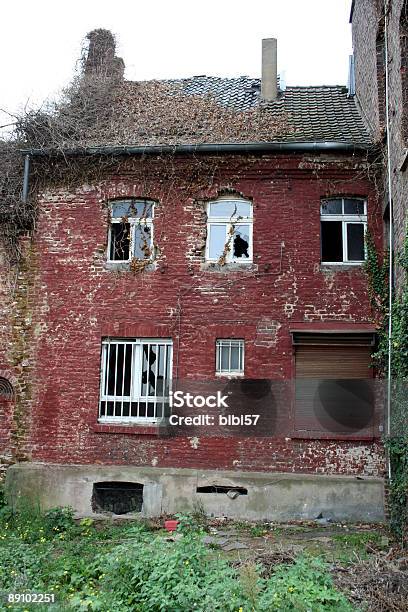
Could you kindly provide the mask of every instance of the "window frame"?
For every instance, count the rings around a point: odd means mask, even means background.
[[[122,264],[131,263],[135,257],[133,252],[135,241],[135,235],[136,229],[142,225],[149,227],[151,240],[150,251],[151,249],[150,257],[135,259],[142,261],[153,261],[154,257],[154,251],[153,247],[154,239],[154,224],[155,202],[149,199],[137,198],[121,198],[116,200],[111,200],[109,203],[110,218],[108,234],[108,240],[106,258],[107,263],[112,264]],[[129,244],[129,255],[128,259],[110,259],[112,235],[112,224],[120,224],[124,225],[129,224],[130,237]],[[124,217],[112,217],[112,207],[119,203],[137,204],[139,203],[148,204],[151,208],[151,217],[135,217],[131,216],[127,217],[126,223],[123,222]]]
[[[367,230],[367,199],[362,197],[346,197],[334,197],[321,199],[320,204],[320,259],[321,265],[353,266],[360,266],[366,261],[367,253],[365,242],[364,243],[364,259],[360,260],[348,260],[347,229],[348,225],[363,225],[365,237]],[[323,260],[322,222],[331,222],[342,222],[342,261],[327,261]],[[345,200],[352,200],[358,202],[362,202],[364,206],[364,214],[348,214],[344,213],[344,204]],[[322,213],[322,205],[326,202],[335,201],[340,199],[342,203],[342,214],[326,214]]]
[[[245,340],[241,338],[217,338],[215,347],[216,349],[216,365],[215,372],[217,376],[230,376],[228,377],[237,376],[235,377],[244,376],[245,370]],[[242,368],[235,369],[231,369],[231,349],[233,343],[237,343],[239,348],[239,361]],[[229,348],[229,370],[223,370],[221,366],[222,362],[222,348]]]
[[[156,346],[165,346],[164,369],[164,381],[163,390],[168,382],[169,394],[171,390],[173,370],[173,342],[171,338],[124,338],[108,337],[102,339],[101,348],[100,379],[98,422],[107,424],[118,423],[125,423],[156,424],[165,418],[164,406],[169,404],[169,396],[161,395],[143,395],[136,390],[141,389],[143,366],[143,345]],[[132,345],[129,395],[113,395],[106,393],[108,381],[107,372],[109,365],[110,345]],[[151,417],[138,415],[141,401],[154,403],[155,416]],[[115,414],[116,404],[121,404],[121,416],[106,416],[107,406],[105,404],[105,414],[102,415],[102,402],[114,402],[113,410]],[[130,416],[131,403],[137,403],[138,416]],[[129,416],[123,415],[123,402],[129,402]],[[115,380],[114,387],[117,388],[117,353],[116,351],[115,372]],[[157,417],[157,406],[160,401],[162,408],[162,417]],[[123,373],[125,366],[125,353],[123,359]],[[122,392],[124,391],[124,376],[123,374]],[[150,386],[146,384],[147,392]]]
[[[206,211],[207,217],[207,234],[205,254],[205,258],[206,262],[217,263],[221,257],[213,258],[210,257],[210,239],[212,226],[225,226],[225,236],[224,249],[228,242],[228,236],[230,235],[232,226],[235,228],[241,225],[245,225],[249,227],[249,246],[248,248],[249,258],[233,258],[233,246],[226,254],[226,263],[230,264],[243,263],[253,263],[253,203],[249,200],[241,198],[218,198],[207,203]],[[211,204],[225,203],[226,202],[247,203],[250,207],[250,216],[239,216],[235,222],[231,217],[219,217],[211,216],[210,211]]]

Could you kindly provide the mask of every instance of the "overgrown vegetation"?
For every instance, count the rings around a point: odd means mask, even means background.
[[[267,103],[244,111],[235,109],[220,103],[211,95],[193,95],[184,91],[182,81],[156,82],[128,82],[123,79],[123,61],[116,56],[116,44],[113,35],[108,30],[94,30],[87,35],[75,78],[58,99],[44,104],[41,108],[28,111],[14,117],[15,129],[10,139],[0,141],[0,223],[4,237],[13,261],[18,259],[18,238],[21,233],[33,229],[36,217],[36,199],[40,190],[50,185],[75,185],[87,182],[95,183],[119,164],[115,154],[94,155],[88,158],[83,154],[86,148],[131,145],[166,145],[261,141],[271,141],[293,132],[288,115],[278,109],[271,113]],[[43,154],[31,163],[30,180],[30,196],[27,202],[22,202],[23,162],[21,150],[39,150]]]
[[[355,609],[341,592],[335,588],[327,565],[323,559],[301,556],[289,564],[277,564],[271,570],[253,562],[236,563],[222,557],[220,552],[206,547],[203,542],[203,531],[196,526],[200,516],[179,516],[180,525],[176,537],[169,537],[166,532],[159,530],[153,533],[146,523],[127,523],[120,525],[95,525],[91,518],[75,522],[70,508],[57,508],[42,514],[31,506],[22,504],[16,513],[5,506],[1,509],[0,566],[0,591],[7,593],[42,592],[55,594],[56,605],[52,609],[133,611],[152,612],[167,610],[174,612],[207,611],[255,612],[259,611],[314,610],[351,611]],[[12,610],[24,610],[29,606],[13,603]],[[37,605],[36,610],[48,609]]]
[[[398,268],[398,290],[394,295],[392,308],[391,369],[392,384],[391,389],[391,420],[390,435],[386,437],[385,442],[391,464],[392,479],[390,485],[389,508],[392,528],[405,544],[408,545],[408,396],[407,392],[408,378],[408,227],[401,252],[395,257]],[[388,334],[389,315],[388,292],[388,257],[379,257],[372,239],[368,234],[367,239],[367,258],[366,269],[369,277],[372,302],[378,314],[379,326],[379,340],[377,350],[373,356],[375,364],[384,378],[388,375],[388,357],[389,353]]]

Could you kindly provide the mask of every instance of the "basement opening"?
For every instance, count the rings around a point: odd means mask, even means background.
[[[92,508],[93,512],[111,512],[119,515],[128,513],[141,512],[143,501],[143,484],[130,482],[98,482],[93,485]]]
[[[208,493],[215,494],[213,493],[220,494],[236,493],[239,495],[247,495],[248,491],[246,488],[240,487],[221,486],[215,485],[207,486],[197,487],[196,492],[199,493]]]

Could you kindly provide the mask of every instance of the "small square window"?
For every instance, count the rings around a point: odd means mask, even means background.
[[[233,374],[237,375],[244,374],[244,340],[240,339],[218,339],[216,343],[216,374]]]

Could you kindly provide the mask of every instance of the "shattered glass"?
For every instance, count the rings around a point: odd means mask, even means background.
[[[249,239],[250,230],[249,225],[240,225],[235,228],[233,242],[233,259],[250,258],[249,247]]]
[[[126,223],[115,223],[111,225],[110,255],[110,260],[117,261],[125,261],[129,260],[130,244],[130,224]]]

